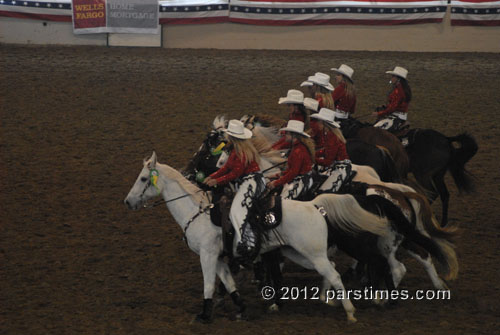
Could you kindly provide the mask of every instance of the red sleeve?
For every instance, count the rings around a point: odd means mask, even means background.
[[[229,170],[231,165],[231,161],[233,158],[233,153],[231,153],[226,163],[220,168],[209,176],[211,178],[216,179],[227,173]]]
[[[347,153],[346,146],[342,141],[335,136],[338,143],[337,146],[337,152],[336,156],[334,160],[336,161],[340,161],[344,160],[349,159],[349,157]]]
[[[323,153],[319,156],[316,156],[316,160],[317,164],[324,166],[328,166],[332,165],[337,155],[338,150],[339,148],[338,144],[335,140],[336,135],[330,132],[329,131],[325,142],[324,149]]]
[[[403,89],[398,85],[398,86],[394,88],[394,89],[389,96],[389,103],[385,110],[378,112],[378,116],[380,117],[393,113],[399,106],[404,99],[405,98]]]
[[[224,166],[220,169],[211,175],[209,176],[216,179],[218,185],[223,185],[228,183],[234,180],[243,175],[246,166],[244,160],[239,158],[233,150],[230,157]]]
[[[284,171],[282,176],[277,180],[274,183],[275,186],[280,186],[288,183],[294,179],[295,177],[299,175],[300,170],[303,159],[302,155],[304,154],[299,147],[295,147],[292,151],[288,159],[288,165],[286,170]]]
[[[332,97],[334,101],[334,102],[338,100],[345,95],[345,88],[343,84],[341,84],[337,86],[332,93]]]
[[[291,143],[286,141],[286,137],[284,136],[282,136],[276,143],[272,145],[272,149],[277,150],[287,149],[290,148],[291,144]]]

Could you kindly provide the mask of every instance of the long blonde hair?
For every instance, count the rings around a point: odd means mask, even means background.
[[[345,84],[345,88],[346,94],[347,97],[351,98],[356,96],[356,91],[354,83],[347,77],[345,75],[341,75],[343,76],[343,80]]]
[[[342,133],[340,129],[335,127],[330,124],[326,122],[323,122],[327,130],[330,131],[337,136],[340,141],[345,144],[346,144],[346,140]]]
[[[260,163],[260,156],[257,150],[250,140],[241,139],[228,135],[229,140],[233,145],[233,150],[235,150],[237,156],[241,159],[245,159],[245,164],[249,164],[254,161],[258,164]]]
[[[332,109],[334,109],[334,103],[333,98],[330,91],[325,88],[321,86],[317,85],[318,86],[318,90],[316,92],[316,99],[319,97],[321,97],[323,105],[322,107]]]
[[[295,133],[291,133],[293,138],[296,138],[297,140],[298,141],[305,145],[307,149],[310,156],[311,160],[314,165],[315,161],[315,144],[313,140],[312,139],[302,135]]]

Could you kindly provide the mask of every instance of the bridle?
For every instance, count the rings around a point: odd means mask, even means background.
[[[186,234],[188,229],[190,225],[197,217],[206,212],[214,207],[214,203],[209,203],[207,206],[203,207],[201,202],[199,208],[198,213],[196,213],[188,220],[184,229],[183,236],[183,240],[187,242]],[[159,196],[160,191],[157,185],[157,181],[159,174],[156,169],[150,169],[149,178],[146,184],[144,189],[141,194],[140,197],[142,200],[145,193],[150,186],[154,186],[157,190]],[[143,207],[146,208],[152,208],[165,203],[166,204],[186,197],[191,196],[190,192],[172,199],[166,200],[158,200],[151,204],[144,204]],[[205,191],[201,189],[196,193]]]

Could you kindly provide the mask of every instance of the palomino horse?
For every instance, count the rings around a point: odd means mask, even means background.
[[[222,252],[221,228],[212,225],[208,211],[210,205],[208,198],[198,187],[191,183],[177,171],[167,165],[158,163],[154,152],[152,157],[144,163],[143,168],[124,202],[130,209],[138,209],[148,200],[161,195],[166,203],[169,210],[184,232],[188,246],[200,256],[204,282],[204,308],[198,319],[202,321],[210,321],[212,313],[212,299],[217,275],[230,293],[236,297],[235,302],[241,309],[243,308],[232,277],[226,264],[219,259]],[[261,244],[261,252],[265,252],[284,246],[290,246],[294,251],[289,257],[300,264],[306,263],[320,273],[337,291],[346,293],[340,277],[327,256],[327,246],[328,230],[325,217],[319,209],[324,209],[331,225],[343,232],[359,233],[368,232],[381,237],[388,233],[389,227],[387,220],[374,215],[362,209],[351,195],[324,194],[309,202],[300,202],[292,200],[285,200],[282,205],[283,213],[282,223],[273,230],[275,234],[269,234]],[[349,299],[343,299],[342,303],[347,315],[348,322],[355,322],[354,307]],[[256,188],[255,179],[249,178],[240,187],[241,194],[245,194],[251,186]],[[235,213],[235,219],[245,219],[245,213]]]

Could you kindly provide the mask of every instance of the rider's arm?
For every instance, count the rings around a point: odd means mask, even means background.
[[[338,146],[336,141],[335,140],[336,135],[330,132],[328,132],[328,134],[326,138],[325,145],[322,151],[322,154],[316,156],[316,163],[323,166],[330,166],[334,162],[336,155],[337,157]]]
[[[231,158],[233,159],[229,159],[225,166],[229,164],[228,169],[225,174],[220,174],[212,178],[216,179],[218,185],[223,185],[228,183],[242,176],[245,170],[246,165],[245,160],[238,157],[234,151],[231,155],[235,155]]]
[[[404,99],[404,91],[399,87],[395,87],[394,89],[389,96],[389,103],[385,109],[377,113],[379,117],[381,117],[392,113],[396,111],[399,106]]]
[[[294,179],[298,175],[299,175],[301,164],[303,160],[302,153],[299,148],[295,147],[292,151],[289,156],[287,166],[287,170],[284,171],[282,176],[274,182],[274,186],[280,186],[288,183]]]

